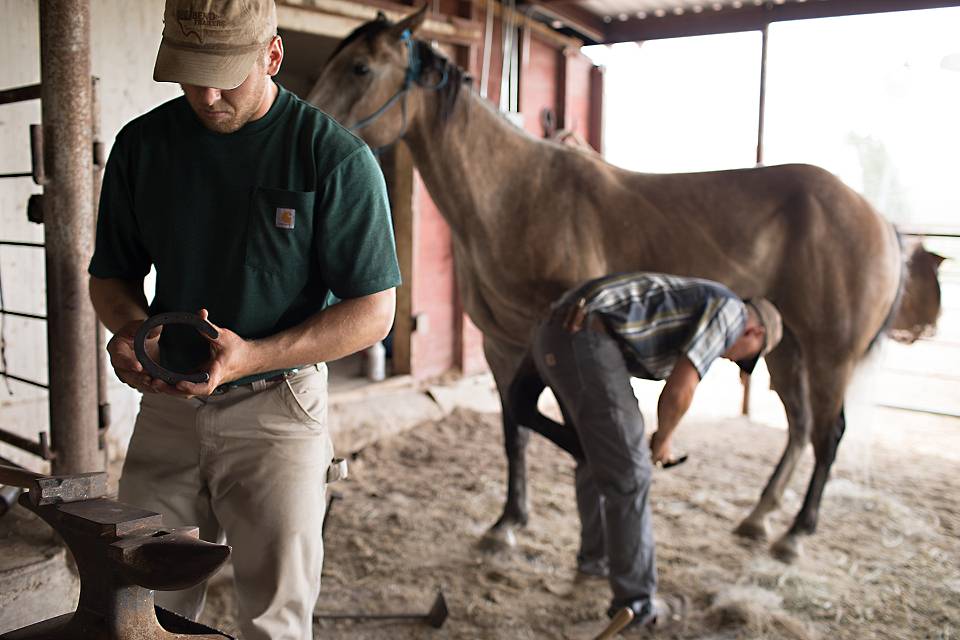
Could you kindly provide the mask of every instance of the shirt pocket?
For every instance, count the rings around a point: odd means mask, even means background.
[[[254,187],[251,199],[246,238],[244,264],[254,268],[277,273],[306,264],[309,260],[312,244],[315,193],[262,187]]]

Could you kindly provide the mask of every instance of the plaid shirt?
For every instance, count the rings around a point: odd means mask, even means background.
[[[652,273],[627,273],[607,276],[589,281],[564,295],[557,306],[573,304],[582,307],[582,313],[593,313],[599,315],[608,331],[621,343],[631,375],[660,381],[669,377],[679,357],[685,354],[702,378],[714,360],[722,355],[744,332],[747,315],[744,302],[731,291],[719,283],[707,280]]]

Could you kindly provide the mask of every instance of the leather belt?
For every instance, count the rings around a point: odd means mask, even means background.
[[[229,383],[218,386],[212,393],[212,395],[221,395],[233,389],[244,387],[249,387],[256,391],[264,389],[268,385],[282,381],[298,373],[300,369],[293,368],[279,373],[269,377],[244,383]]]
[[[563,305],[555,310],[552,315],[553,321],[561,323],[568,333],[574,334],[584,329],[608,334],[608,330],[599,312],[586,312],[586,300],[582,298],[574,302]]]

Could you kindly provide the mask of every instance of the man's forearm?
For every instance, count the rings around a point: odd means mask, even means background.
[[[366,348],[380,341],[388,334],[393,323],[395,308],[395,289],[388,290],[358,298],[344,300],[312,316],[299,325],[263,339],[249,341],[249,361],[243,364],[247,376],[269,371],[292,368],[307,364],[336,360]]]
[[[661,395],[658,402],[658,431],[662,431],[664,439],[670,437],[676,429],[680,421],[692,402],[693,393],[687,393],[677,394],[669,393],[665,390]]]
[[[148,315],[148,306],[143,290],[143,282],[136,282],[119,279],[104,279],[91,276],[89,280],[89,292],[92,303],[99,319],[112,333],[116,333],[123,326],[133,321],[146,319]]]
[[[662,391],[658,401],[658,431],[663,432],[661,438],[669,438],[678,426],[679,422],[691,405],[695,390],[699,382],[699,374],[695,368],[686,356],[682,356],[678,360]]]

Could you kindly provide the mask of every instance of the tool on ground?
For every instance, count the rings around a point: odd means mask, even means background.
[[[170,640],[192,638],[219,640],[227,636],[217,633],[186,634],[169,632],[160,623],[155,612],[153,590],[178,590],[197,585],[214,573],[229,557],[230,547],[199,540],[197,527],[168,528],[162,525],[162,515],[102,497],[106,492],[106,474],[100,473],[52,477],[4,466],[0,471],[5,482],[11,482],[29,489],[19,499],[20,504],[40,516],[63,538],[76,562],[81,582],[80,600],[76,611],[1,635],[0,640]]]
[[[634,613],[632,609],[628,607],[624,607],[613,617],[607,626],[594,640],[607,640],[615,636],[632,622],[634,618]]]
[[[208,372],[182,373],[166,369],[153,360],[146,351],[146,340],[149,333],[158,326],[176,324],[191,326],[200,333],[212,339],[216,339],[219,334],[215,327],[195,313],[187,312],[171,312],[154,315],[145,320],[136,333],[134,339],[134,349],[136,357],[149,375],[172,385],[182,381],[197,383],[206,383],[209,379]]]
[[[425,614],[410,614],[406,613],[392,614],[352,613],[314,614],[314,620],[325,619],[376,620],[423,620],[433,627],[438,629],[442,627],[449,614],[447,605],[442,591],[438,590],[437,595],[430,610]]]

